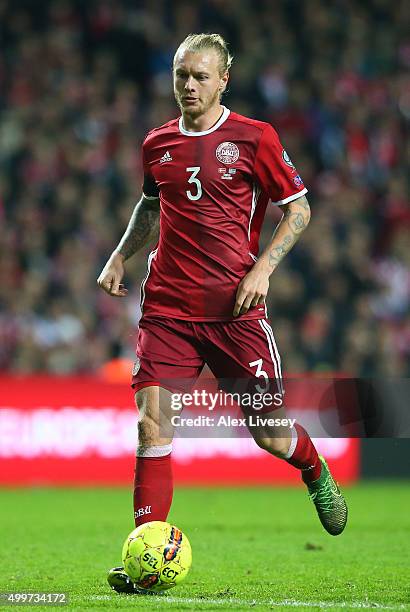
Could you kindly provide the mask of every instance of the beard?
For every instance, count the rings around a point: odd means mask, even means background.
[[[221,97],[219,88],[217,88],[208,98],[205,102],[201,100],[199,103],[193,106],[185,106],[182,101],[182,96],[174,90],[175,99],[180,110],[182,114],[190,115],[193,118],[199,117],[207,112],[218,101],[219,103]]]

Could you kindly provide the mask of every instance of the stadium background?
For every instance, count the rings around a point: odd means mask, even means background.
[[[137,256],[129,263],[126,281],[131,293],[126,300],[113,300],[96,287],[96,279],[106,259],[122,233],[141,190],[140,144],[147,130],[177,115],[169,72],[174,51],[187,32],[219,31],[227,38],[235,58],[225,104],[239,112],[273,123],[306,183],[313,212],[311,226],[272,277],[268,306],[287,373],[342,372],[359,377],[407,377],[410,371],[410,239],[410,211],[407,198],[410,149],[405,135],[410,115],[410,87],[406,76],[410,63],[410,43],[406,27],[409,15],[408,3],[382,0],[319,2],[218,1],[184,2],[148,1],[0,1],[0,218],[0,367],[3,390],[15,376],[36,408],[47,406],[47,393],[34,397],[31,376],[47,376],[44,389],[59,387],[60,376],[93,375],[96,389],[132,359],[139,315],[139,284],[146,272],[146,256]],[[363,464],[367,472],[409,475],[407,444],[366,441]],[[10,480],[9,460],[17,421],[6,420],[6,409],[27,410],[3,395],[2,473]],[[268,211],[262,240],[267,240],[277,219],[275,210]],[[46,482],[42,476],[32,482]]]

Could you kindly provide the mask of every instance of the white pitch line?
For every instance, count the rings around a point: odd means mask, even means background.
[[[152,601],[181,604],[203,604],[220,605],[231,604],[252,607],[262,606],[281,607],[287,606],[290,607],[313,607],[327,609],[331,608],[358,609],[404,610],[407,607],[403,604],[383,604],[371,601],[361,602],[341,602],[321,601],[315,602],[309,601],[307,602],[295,600],[284,600],[280,601],[268,600],[261,601],[240,599],[231,597],[215,599],[205,597],[201,598],[197,597],[175,597],[158,594],[157,596],[153,595],[147,596],[147,599],[153,597]],[[105,600],[103,601],[117,600],[117,596],[104,595],[100,596],[91,596],[87,599],[94,600]]]
[[[270,601],[268,605],[275,606],[305,607],[334,608],[357,609],[367,609],[372,608],[394,610],[400,610],[405,609],[404,604],[395,605],[391,604],[386,605],[370,601],[364,602],[328,602],[324,601],[316,602],[306,602],[291,600],[285,600],[281,602]]]

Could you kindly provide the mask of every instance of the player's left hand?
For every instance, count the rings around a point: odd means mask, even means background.
[[[264,304],[269,287],[269,273],[255,265],[244,277],[240,283],[237,290],[235,306],[234,305],[233,316],[236,317],[245,314],[250,308],[260,304]]]

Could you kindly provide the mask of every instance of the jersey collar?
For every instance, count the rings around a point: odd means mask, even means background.
[[[181,116],[179,120],[179,129],[182,134],[186,136],[192,136],[190,137],[201,136],[206,135],[211,133],[218,129],[227,119],[230,113],[229,109],[222,105],[223,111],[222,115],[216,123],[209,129],[204,131],[198,132],[191,132],[184,129],[183,122],[183,117]]]

